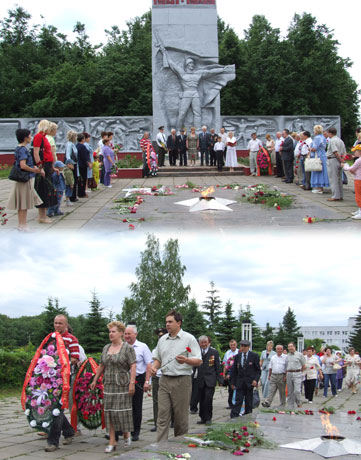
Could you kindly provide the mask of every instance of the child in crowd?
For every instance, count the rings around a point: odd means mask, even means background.
[[[96,187],[94,188],[97,188],[99,181],[99,168],[100,170],[99,155],[95,152],[94,151],[93,158],[94,156],[93,167],[93,177]]]
[[[153,148],[152,148],[150,152],[150,176],[157,176],[158,171],[158,167],[157,156]]]
[[[214,148],[213,148],[215,153],[217,164],[217,170],[222,173],[222,169],[224,164],[224,159],[223,161],[224,155],[225,146],[223,142],[222,143],[222,138],[219,136],[218,135],[217,141],[214,146]]]
[[[74,204],[70,201],[70,197],[72,196],[74,184],[74,176],[73,172],[75,163],[72,159],[67,159],[65,163],[65,167],[63,173],[65,181],[65,187],[66,185],[65,192],[66,202],[66,206],[71,206]]]
[[[84,144],[87,149],[89,153],[89,157],[90,161],[89,165],[87,169],[87,181],[85,193],[87,194],[97,187],[94,184],[93,174],[92,169],[93,157],[93,153],[92,149],[90,145],[91,140],[91,136],[88,132],[83,132],[83,133],[85,140]]]
[[[55,190],[57,199],[57,204],[49,208],[47,212],[47,217],[60,216],[64,214],[60,210],[60,208],[64,192],[66,188],[64,174],[63,176],[63,171],[65,166],[63,162],[57,160],[54,164],[54,171],[52,175],[52,180],[53,186]]]
[[[343,170],[351,172],[354,176],[355,200],[359,208],[357,211],[353,212],[352,218],[356,220],[361,220],[361,157],[361,144],[357,144],[354,148],[351,149],[355,156],[358,157],[354,164],[350,166],[346,163],[342,163]]]

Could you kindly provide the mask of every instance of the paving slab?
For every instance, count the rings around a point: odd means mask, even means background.
[[[343,231],[359,231],[361,222],[353,220],[350,215],[356,208],[352,179],[344,189],[344,202],[328,202],[327,200],[331,195],[329,189],[322,195],[314,194],[309,191],[304,191],[294,184],[286,184],[272,176],[263,176],[259,178],[244,176],[215,176],[175,177],[159,177],[143,179],[115,179],[111,189],[104,188],[89,194],[89,198],[80,199],[72,208],[63,206],[62,210],[67,214],[59,218],[55,218],[51,225],[38,224],[37,219],[37,210],[29,210],[28,215],[29,226],[36,232],[54,232],[67,230],[86,232],[105,232],[110,233],[129,232],[129,226],[121,221],[126,217],[137,217],[146,219],[141,224],[133,223],[136,230],[144,233],[160,231],[195,231],[222,233],[232,231],[254,231],[261,232],[270,227],[287,229],[293,231],[313,232],[339,229]],[[277,186],[281,192],[292,194],[295,200],[292,206],[279,211],[261,206],[240,202],[242,192],[234,190],[223,190],[222,186],[235,183],[243,187],[260,183],[271,186]],[[197,197],[200,194],[192,193],[191,189],[177,189],[176,185],[185,184],[188,180],[198,186],[214,186],[216,190],[214,196],[238,201],[231,208],[233,212],[217,211],[209,211],[198,213],[190,213],[187,208],[174,204],[179,201]],[[144,202],[139,208],[137,214],[123,215],[118,214],[113,201],[117,197],[124,196],[123,188],[160,186],[161,185],[168,187],[176,194],[169,196],[144,196]],[[4,179],[0,181],[0,205],[5,206],[12,185],[11,181]],[[13,211],[8,211],[9,222],[0,228],[0,233],[16,232],[17,214]],[[328,220],[310,225],[301,220],[307,216]]]

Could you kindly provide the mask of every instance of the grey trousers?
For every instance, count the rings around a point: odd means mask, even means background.
[[[251,174],[255,173],[256,175],[257,171],[257,156],[258,152],[250,152],[249,156],[250,170]]]
[[[157,442],[163,441],[168,439],[168,434],[171,421],[172,411],[173,409],[174,417],[174,436],[180,436],[185,434],[188,432],[189,422],[189,407],[192,389],[191,376],[186,375],[182,376],[172,377],[162,375],[159,382],[158,403],[157,438]]]
[[[271,405],[277,391],[278,390],[280,398],[280,402],[282,406],[285,406],[286,402],[286,395],[285,391],[286,383],[284,380],[285,374],[273,374],[272,372],[270,379],[269,384],[269,394],[265,401],[266,402],[270,405]]]
[[[342,199],[343,197],[342,171],[339,161],[335,158],[330,158],[332,159],[327,159],[327,170],[331,188],[332,194],[332,198],[338,199]]]
[[[299,372],[288,372],[287,375],[287,381],[288,397],[287,402],[288,406],[292,407],[296,404],[301,406],[301,387],[303,375],[301,371]]]

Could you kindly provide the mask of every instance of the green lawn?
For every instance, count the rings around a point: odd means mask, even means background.
[[[3,389],[5,388],[0,388],[0,400],[2,400],[9,397],[16,397],[20,399],[22,390],[21,386],[17,388],[11,388]]]
[[[7,179],[11,169],[11,167],[5,168],[6,169],[1,169],[1,164],[0,167],[0,179]]]

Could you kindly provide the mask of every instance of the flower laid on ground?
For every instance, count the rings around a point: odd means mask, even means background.
[[[289,195],[285,193],[280,192],[278,188],[275,186],[271,188],[269,186],[261,184],[257,184],[246,187],[242,189],[241,201],[245,201],[254,204],[261,204],[269,207],[273,207],[280,211],[283,208],[291,206],[294,200],[294,198]]]
[[[175,188],[180,189],[187,189],[190,187],[186,184],[181,184],[183,185],[176,185]]]
[[[263,408],[259,411],[266,413],[273,413],[283,415],[287,414],[292,415],[314,415],[314,412],[311,410],[295,410],[293,411],[289,410],[285,410],[281,411],[274,409],[265,409]]]
[[[319,411],[319,413],[326,414],[334,414],[335,412],[335,408],[331,406],[329,407],[324,406],[326,407],[321,408]]]
[[[94,390],[90,390],[90,385],[93,379],[98,366],[92,358],[90,358],[83,363],[78,372],[74,384],[73,397],[75,402],[72,411],[72,425],[76,427],[77,418],[81,422],[83,426],[91,430],[100,427],[102,423],[103,387],[102,378],[99,379]]]
[[[361,421],[361,417],[359,415],[356,419],[357,421]]]
[[[232,190],[230,189],[237,190],[238,190],[242,187],[238,184],[228,184],[222,187],[223,190]],[[217,186],[218,188],[218,185]]]
[[[356,413],[356,411],[354,410],[349,410],[348,413],[348,415],[355,415]]]
[[[1,225],[5,225],[6,224],[8,220],[7,215],[4,211],[5,209],[4,207],[0,207],[0,223]]]
[[[258,433],[259,424],[256,422],[250,422],[243,426],[233,422],[231,423],[215,425],[208,429],[200,442],[200,444],[206,447],[226,449],[231,451],[235,455],[242,455],[249,452],[254,447],[273,447],[273,443],[269,442],[264,438],[263,433]]]
[[[349,220],[350,218],[351,217],[342,218],[330,219],[326,218],[322,218],[306,216],[302,219],[304,223],[313,224],[311,223],[321,222],[325,222],[342,221]]]
[[[30,426],[40,431],[44,431],[49,432],[55,417],[59,415],[62,408],[67,406],[69,388],[70,368],[68,355],[61,335],[52,333],[47,336],[39,347],[30,365],[25,379],[22,396],[22,404]]]

